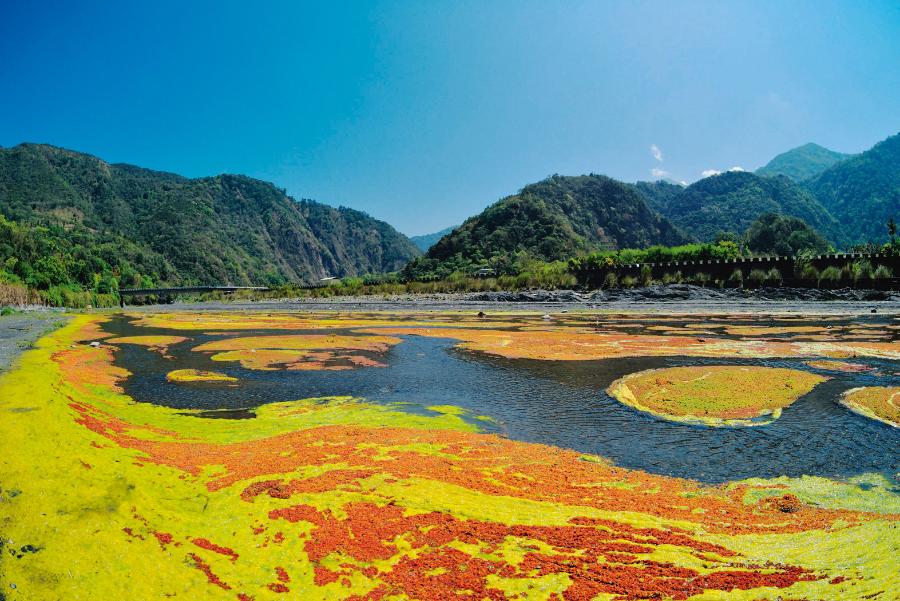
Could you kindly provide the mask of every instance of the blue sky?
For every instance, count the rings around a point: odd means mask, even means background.
[[[691,182],[707,169],[757,168],[781,151],[811,141],[845,152],[857,152],[900,130],[900,7],[897,1],[835,2],[436,2],[257,2],[33,3],[0,0],[0,146],[39,141],[92,153],[105,159],[201,177],[231,171],[271,180],[293,195],[362,209],[410,234],[427,233],[458,222],[527,184],[551,174],[602,173],[628,181],[653,178],[653,173]]]

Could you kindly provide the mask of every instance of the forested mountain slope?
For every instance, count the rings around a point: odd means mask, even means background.
[[[840,222],[847,236],[854,242],[885,242],[888,237],[886,223],[890,217],[900,222],[900,133],[876,144],[873,148],[834,165],[805,184],[816,197]]]
[[[43,250],[67,263],[81,261],[89,264],[78,273],[66,274],[72,282],[91,287],[91,279],[113,275],[125,286],[149,282],[172,284],[269,284],[287,281],[312,282],[325,275],[348,275],[395,270],[420,253],[411,241],[387,224],[352,209],[337,209],[310,201],[296,202],[270,183],[239,175],[226,175],[193,179],[122,164],[110,164],[90,155],[45,145],[24,144],[0,151],[0,213],[22,227],[47,226],[41,238],[50,246]],[[6,268],[26,281],[31,267],[20,265]],[[5,253],[27,251],[7,242]]]
[[[443,273],[489,263],[498,264],[509,260],[519,253],[527,253],[530,257],[543,260],[565,259],[590,250],[630,247],[638,248],[656,244],[679,244],[690,240],[668,221],[650,208],[641,196],[629,185],[607,177],[593,174],[580,176],[554,176],[525,187],[517,194],[504,198],[465,222],[430,248],[426,256],[413,263],[406,274]]]
[[[809,191],[784,176],[764,177],[741,171],[731,171],[702,179],[694,183],[660,207],[661,212],[677,226],[703,241],[713,240],[720,232],[742,233],[759,217],[769,212],[800,218],[837,245],[846,243],[846,236],[836,220]]]

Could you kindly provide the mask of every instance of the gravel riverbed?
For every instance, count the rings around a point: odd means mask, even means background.
[[[132,311],[237,310],[306,311],[537,311],[550,313],[564,311],[596,311],[662,313],[743,313],[756,314],[789,313],[854,315],[868,313],[900,314],[900,292],[869,290],[826,290],[783,288],[737,289],[717,289],[678,284],[625,290],[579,292],[574,290],[386,295],[348,296],[341,297],[274,299],[254,301],[177,302],[172,304],[129,307]]]
[[[44,334],[60,326],[66,321],[66,317],[60,312],[47,310],[33,310],[0,316],[0,372],[5,372],[13,363],[20,353],[27,349],[39,338]]]

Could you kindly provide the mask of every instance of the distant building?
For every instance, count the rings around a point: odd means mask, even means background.
[[[485,267],[480,267],[472,274],[476,277],[488,277],[495,276],[496,272],[493,268]]]

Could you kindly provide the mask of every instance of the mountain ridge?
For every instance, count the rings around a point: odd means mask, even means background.
[[[0,214],[22,224],[61,226],[65,230],[79,230],[89,245],[92,235],[108,234],[132,240],[158,263],[160,256],[168,267],[153,276],[160,281],[171,283],[221,283],[244,284],[314,281],[326,275],[351,275],[396,270],[420,253],[411,241],[388,225],[361,212],[306,200],[296,201],[272,183],[232,173],[194,179],[123,163],[110,164],[94,156],[50,145],[22,144],[0,151]]]
[[[866,151],[835,164],[804,184],[825,207],[840,219],[849,236],[856,241],[884,242],[888,238],[886,224],[889,218],[900,219],[900,132],[879,142]]]
[[[660,183],[636,185],[636,189],[667,218],[684,231],[704,241],[712,241],[721,232],[743,233],[761,215],[772,213],[799,218],[837,244],[847,242],[840,225],[824,206],[806,189],[785,176],[765,177],[744,171],[729,171],[701,179],[679,192],[668,188],[659,193]]]
[[[408,237],[423,253],[428,251],[433,245],[446,235],[450,233],[459,226],[458,225],[445,228],[439,231],[427,234],[412,236]]]
[[[816,176],[833,165],[854,155],[834,151],[814,143],[808,143],[778,154],[764,166],[755,171],[756,175],[769,176],[783,175],[796,182],[801,182]]]
[[[499,200],[465,222],[430,248],[424,257],[413,261],[404,272],[409,276],[438,273],[444,275],[452,271],[490,264],[500,270],[507,269],[516,256],[524,253],[533,259],[553,261],[600,249],[647,246],[655,244],[673,245],[691,241],[667,220],[649,207],[643,198],[629,185],[602,175],[592,174],[577,176],[553,175],[539,182],[527,185],[517,193]]]

